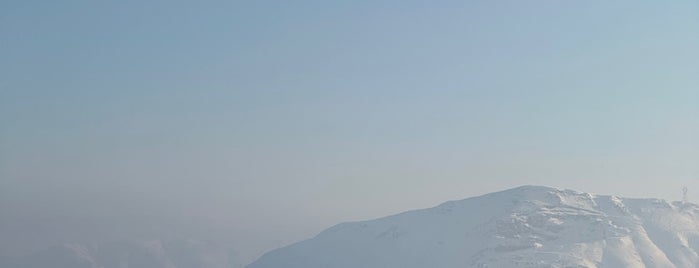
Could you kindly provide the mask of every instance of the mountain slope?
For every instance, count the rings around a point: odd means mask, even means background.
[[[375,220],[340,224],[322,232],[314,238],[270,252],[248,266],[248,268],[282,268],[399,267],[403,268],[422,267],[699,267],[699,206],[655,199],[631,199],[590,194],[574,191],[535,186],[525,186],[513,189],[458,201],[450,201],[433,208],[407,212]]]

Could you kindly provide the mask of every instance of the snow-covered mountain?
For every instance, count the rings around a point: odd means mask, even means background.
[[[352,268],[497,267],[699,267],[699,205],[653,199],[637,199],[598,195],[538,186],[524,186],[518,188],[467,199],[447,202],[433,208],[412,211],[374,220],[339,224],[322,232],[314,238],[269,252],[247,267],[252,268]]]
[[[241,267],[236,261],[231,251],[214,243],[189,240],[173,240],[165,242],[158,240],[141,242],[117,242],[94,245],[74,244],[65,244],[49,248],[21,258],[9,259],[0,262],[0,267],[7,268],[236,268]]]

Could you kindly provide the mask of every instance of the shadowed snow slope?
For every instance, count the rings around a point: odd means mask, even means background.
[[[535,186],[525,186],[458,201],[450,201],[433,208],[412,211],[374,220],[340,224],[322,232],[314,238],[269,252],[247,268],[361,268],[464,267],[699,267],[699,207],[693,204],[652,199],[634,199],[596,195],[574,191]]]

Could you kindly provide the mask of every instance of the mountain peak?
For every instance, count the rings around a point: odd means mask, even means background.
[[[266,254],[248,268],[302,267],[308,268],[359,267],[402,267],[406,268],[431,267],[699,267],[699,210],[696,205],[653,199],[633,199],[591,194],[577,191],[541,186],[526,185],[511,189],[457,201],[450,201],[433,208],[411,211],[375,220],[341,224],[322,232],[316,237]]]
[[[560,191],[561,189],[553,187],[537,185],[524,185],[516,187],[506,190],[502,191],[504,192],[521,191]]]

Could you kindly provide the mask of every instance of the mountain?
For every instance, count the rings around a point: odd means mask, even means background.
[[[699,205],[653,199],[638,199],[599,195],[537,186],[524,186],[517,188],[457,201],[450,201],[433,208],[412,211],[374,220],[339,224],[322,232],[311,239],[269,252],[246,268],[355,268],[498,267],[699,267]]]
[[[241,267],[236,261],[232,252],[217,244],[190,240],[174,240],[165,242],[158,240],[139,242],[115,242],[96,245],[72,244],[65,244],[49,248],[21,258],[0,261],[0,267],[7,268],[148,268],[236,268]]]

